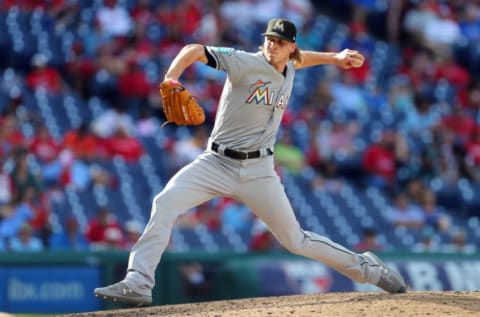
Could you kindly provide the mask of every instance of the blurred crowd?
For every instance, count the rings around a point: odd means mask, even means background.
[[[300,175],[307,169],[312,169],[311,190],[339,191],[345,183],[379,188],[392,204],[385,210],[386,220],[393,228],[401,227],[420,232],[422,239],[412,244],[412,251],[460,250],[473,252],[465,229],[453,226],[452,217],[479,217],[480,196],[464,192],[480,193],[480,96],[478,39],[480,35],[480,1],[411,1],[324,1],[320,4],[304,0],[212,0],[206,1],[188,0],[166,1],[144,0],[52,1],[6,0],[0,3],[0,92],[5,98],[0,99],[0,250],[87,249],[129,249],[145,225],[139,220],[118,221],[116,211],[102,205],[83,227],[74,215],[57,220],[50,203],[64,194],[65,187],[79,192],[95,186],[120,187],[118,177],[101,164],[119,156],[129,164],[137,164],[147,150],[143,141],[156,136],[164,119],[157,87],[172,59],[186,43],[197,42],[207,45],[228,46],[254,51],[262,41],[260,34],[271,17],[285,17],[295,22],[299,30],[298,43],[300,48],[336,51],[346,48],[357,49],[366,56],[366,64],[349,72],[326,66],[298,79],[275,148],[276,164],[280,175]],[[206,125],[179,133],[169,125],[162,129],[172,132],[159,147],[167,159],[166,174],[171,175],[205,150],[225,75],[204,65],[195,65],[186,71],[182,80],[207,111]],[[250,250],[281,249],[264,224],[243,205],[229,199],[216,199],[189,212],[178,220],[179,227],[192,228],[201,225],[213,231],[227,228],[247,237]],[[74,126],[58,131],[47,124],[45,112],[55,116],[55,102],[45,103],[53,108],[39,113],[43,99],[53,101],[73,93],[85,104],[99,99],[103,105],[91,120],[80,117]],[[380,228],[365,228],[363,240],[355,247],[359,249],[383,249],[375,237]],[[329,16],[340,25],[337,37],[325,32],[319,39],[318,26],[323,16]],[[451,244],[442,247],[434,244],[437,232],[451,235]]]

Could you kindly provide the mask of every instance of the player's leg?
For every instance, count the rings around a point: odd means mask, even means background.
[[[269,177],[242,184],[236,191],[237,196],[252,209],[255,214],[265,222],[273,234],[285,248],[291,252],[322,262],[357,282],[370,283],[381,287],[390,292],[399,292],[404,291],[404,282],[399,274],[389,270],[374,254],[357,254],[321,235],[303,230],[298,223],[283,187],[278,177]],[[392,273],[386,274],[385,269]]]
[[[155,282],[154,277],[156,268],[164,251],[168,244],[174,224],[179,215],[192,208],[216,196],[227,194],[230,185],[228,179],[232,179],[225,167],[216,164],[215,159],[211,159],[212,154],[205,154],[179,171],[168,183],[165,187],[153,200],[150,219],[143,233],[131,249],[129,258],[127,275],[123,281],[107,287],[96,289],[94,293],[98,296],[109,299],[134,303],[147,304],[151,301],[151,292]],[[124,297],[118,294],[127,292]]]

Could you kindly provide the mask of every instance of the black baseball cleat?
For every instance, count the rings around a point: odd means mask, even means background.
[[[393,294],[398,293],[406,293],[406,284],[402,276],[397,272],[385,265],[376,255],[371,252],[364,252],[362,255],[366,257],[372,261],[380,266],[381,274],[380,279],[376,286],[388,292]]]
[[[142,295],[137,293],[131,289],[123,282],[119,282],[105,287],[95,288],[94,293],[97,297],[104,299],[110,300],[116,302],[120,302],[132,304],[139,306],[150,305],[152,302],[152,295]]]

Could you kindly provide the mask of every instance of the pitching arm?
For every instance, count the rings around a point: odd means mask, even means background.
[[[328,52],[306,51],[301,52],[303,61],[300,63],[295,63],[295,68],[298,69],[314,66],[321,65],[335,65],[341,68],[345,69],[349,69],[353,67],[361,67],[364,60],[364,56],[356,50],[345,49],[340,52]]]

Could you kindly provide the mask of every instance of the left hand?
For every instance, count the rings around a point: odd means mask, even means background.
[[[334,55],[335,63],[337,66],[344,69],[357,68],[362,66],[364,61],[364,56],[357,51],[355,50],[345,49],[340,52]]]

